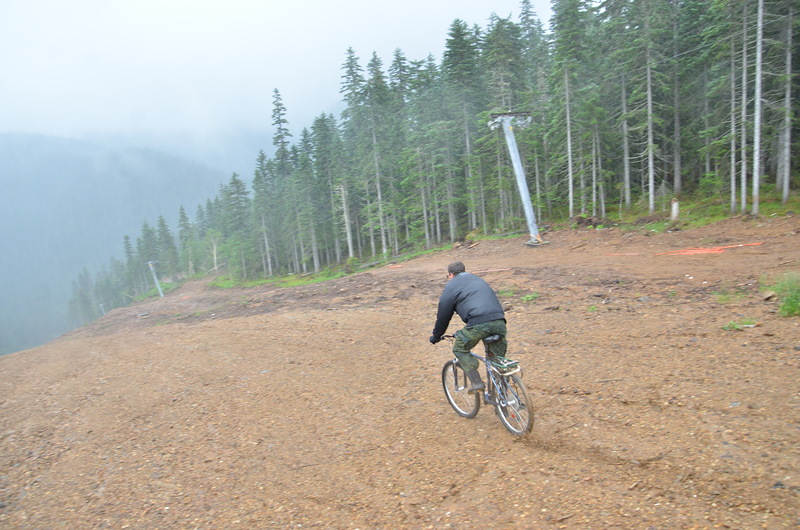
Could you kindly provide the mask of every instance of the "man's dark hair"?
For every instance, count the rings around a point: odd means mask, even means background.
[[[455,261],[448,265],[448,273],[451,274],[456,275],[460,273],[465,272],[465,267],[463,263],[459,261]]]

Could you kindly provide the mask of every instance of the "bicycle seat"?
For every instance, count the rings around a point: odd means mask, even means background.
[[[503,338],[499,335],[490,335],[492,336],[488,336],[483,339],[483,342],[488,344],[489,343],[495,342],[502,339],[500,338]]]

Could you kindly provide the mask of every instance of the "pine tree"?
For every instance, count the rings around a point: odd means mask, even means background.
[[[468,196],[467,208],[470,229],[476,229],[482,221],[485,225],[486,213],[485,196],[483,192],[483,175],[474,159],[473,146],[477,133],[475,117],[480,107],[481,97],[485,91],[483,71],[480,64],[480,47],[479,36],[469,29],[464,21],[456,19],[450,27],[442,64],[442,77],[454,108],[452,114],[462,132],[463,148],[459,150],[457,158],[465,183],[464,188]]]
[[[222,233],[225,243],[222,248],[224,253],[228,270],[231,275],[241,278],[247,278],[250,271],[251,253],[251,235],[253,231],[250,224],[251,216],[251,207],[248,189],[237,173],[233,173],[227,185],[222,188],[221,198],[222,210]]]
[[[551,129],[564,131],[556,140],[563,148],[564,156],[558,158],[565,162],[567,178],[567,201],[570,217],[574,217],[574,201],[575,161],[574,142],[575,124],[573,119],[577,79],[586,46],[585,30],[588,25],[588,13],[584,0],[553,0],[553,21],[552,22],[554,43],[553,55],[554,67],[551,73],[553,98],[561,105],[552,107]]]
[[[157,260],[164,275],[169,277],[173,277],[178,273],[179,267],[179,262],[178,253],[174,238],[163,216],[159,216],[157,223],[158,253],[158,258]]]

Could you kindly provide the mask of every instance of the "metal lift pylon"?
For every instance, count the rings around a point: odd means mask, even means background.
[[[512,120],[520,127],[526,127],[531,121],[530,112],[510,112],[506,113],[497,113],[490,116],[489,126],[494,129],[502,126],[516,178],[517,186],[523,206],[531,239],[525,245],[533,247],[548,243],[543,241],[539,232],[522,164],[512,126]]]

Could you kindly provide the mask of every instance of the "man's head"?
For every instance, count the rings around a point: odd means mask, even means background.
[[[456,261],[449,264],[447,269],[448,271],[448,275],[454,276],[460,273],[465,272],[465,267],[463,263],[459,261]]]

